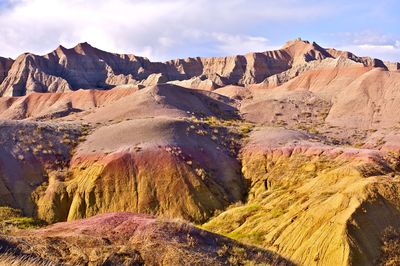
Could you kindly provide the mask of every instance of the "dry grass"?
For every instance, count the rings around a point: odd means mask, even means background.
[[[21,229],[31,229],[40,227],[45,225],[44,221],[40,221],[30,217],[24,217],[22,211],[17,209],[15,209],[8,207],[0,207],[0,233],[8,233]]]
[[[0,266],[30,266],[34,265],[39,266],[51,266],[56,265],[48,262],[44,262],[40,259],[25,255],[19,256],[9,253],[3,253],[5,254],[0,254]]]

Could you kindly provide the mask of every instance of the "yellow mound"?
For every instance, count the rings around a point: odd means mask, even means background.
[[[204,225],[205,229],[220,233],[244,242],[258,245],[272,250],[301,265],[373,265],[380,255],[380,239],[383,232],[389,226],[400,226],[400,212],[398,207],[400,202],[400,180],[383,174],[389,165],[382,166],[370,158],[359,158],[355,156],[348,158],[341,152],[331,154],[323,149],[315,151],[315,147],[308,150],[297,149],[285,154],[284,149],[272,152],[271,151],[248,149],[243,152],[243,173],[251,184],[248,202],[241,206],[233,206]]]

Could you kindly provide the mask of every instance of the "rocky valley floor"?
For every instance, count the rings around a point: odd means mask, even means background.
[[[54,265],[400,265],[400,184],[400,89],[398,65],[322,47],[298,39],[285,45],[281,50],[226,58],[182,59],[156,64],[137,57],[109,54],[84,43],[71,49],[61,47],[46,56],[24,55],[12,63],[0,87],[0,183],[0,263]],[[106,68],[108,75],[95,77],[92,73],[103,73]],[[28,71],[18,71],[24,65]],[[60,72],[55,66],[66,68]]]

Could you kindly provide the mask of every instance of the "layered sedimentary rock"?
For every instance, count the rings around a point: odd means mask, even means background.
[[[223,209],[232,203],[243,199],[246,193],[246,186],[240,174],[240,164],[235,157],[236,149],[235,136],[226,129],[211,125],[199,118],[204,117],[219,117],[229,119],[237,118],[229,99],[209,92],[194,91],[171,85],[161,85],[141,90],[112,103],[108,102],[105,106],[85,112],[79,112],[69,115],[69,119],[82,120],[91,123],[95,128],[77,148],[69,165],[67,176],[50,178],[48,185],[39,191],[36,203],[39,218],[49,221],[69,220],[92,216],[98,213],[114,211],[128,211],[154,214],[170,217],[179,217],[194,221],[201,222],[213,215],[214,211]]]
[[[55,261],[77,258],[83,263],[89,261],[119,263],[122,255],[126,261],[158,263],[144,248],[148,242],[130,230],[138,228],[155,239],[151,247],[164,242],[151,230],[164,231],[163,222],[144,215],[118,214],[105,215],[81,222],[73,221],[103,213],[127,211],[171,218],[181,218],[200,224],[208,230],[276,252],[289,260],[278,262],[302,265],[368,265],[398,261],[396,253],[389,250],[387,232],[398,232],[400,217],[400,135],[398,114],[400,78],[397,65],[322,47],[310,42],[295,40],[276,51],[218,58],[192,58],[153,63],[144,58],[106,53],[83,43],[70,50],[60,47],[53,53],[43,56],[27,54],[17,59],[1,86],[5,95],[28,95],[0,98],[0,119],[6,119],[0,125],[0,204],[22,209],[23,214],[51,222],[70,221],[44,230],[2,238],[9,244],[40,259],[54,261],[54,257],[43,251],[53,248],[62,253]],[[203,253],[203,240],[208,243],[217,236],[200,231],[201,240],[197,235],[180,239],[181,235],[193,232],[185,227],[165,235],[182,240],[188,253],[179,253],[175,260],[161,249],[156,252],[169,263],[194,264]],[[117,239],[108,239],[108,224],[130,233],[131,240],[121,240],[119,232],[113,231]],[[209,263],[241,264],[246,262],[221,255],[221,259],[210,258]],[[107,231],[89,231],[98,226]],[[184,252],[179,244],[174,251]],[[107,236],[107,240],[98,238],[99,234]],[[78,253],[73,250],[76,245],[81,249]]]
[[[395,62],[382,61],[382,60],[374,58],[368,57],[359,57],[350,52],[346,51],[337,50],[332,48],[329,48],[325,50],[332,56],[336,58],[340,57],[350,59],[356,62],[362,63],[364,66],[369,67],[380,67],[385,68],[389,70],[394,71],[399,69],[399,63]]]
[[[5,119],[20,120],[25,119],[48,120],[67,116],[74,113],[87,112],[108,104],[110,104],[135,92],[135,89],[131,88],[127,89],[122,88],[110,91],[92,90],[81,90],[72,92],[60,93],[34,93],[21,97],[0,97],[0,119]]]
[[[300,132],[269,128],[264,128],[255,131],[250,138],[250,142],[243,148],[243,174],[251,183],[247,204],[231,208],[205,224],[205,228],[248,243],[260,245],[275,251],[289,258],[295,263],[302,265],[372,265],[379,260],[382,245],[381,238],[385,229],[391,226],[399,227],[400,180],[398,160],[394,165],[391,155],[376,151],[333,147],[319,142],[318,138]]]
[[[38,202],[38,209],[39,217],[51,221],[82,218],[105,212],[126,211],[155,214],[168,217],[179,217],[194,221],[203,221],[212,215],[214,210],[220,210],[232,203],[241,200],[245,193],[245,186],[240,175],[240,167],[237,161],[222,150],[217,150],[217,145],[208,137],[200,138],[194,143],[186,133],[191,124],[180,121],[155,118],[122,122],[117,125],[102,128],[95,132],[80,146],[71,163],[71,174],[67,182],[61,183],[57,180],[50,180],[49,185],[44,194]],[[66,203],[55,210],[51,207],[62,198],[67,199]]]
[[[283,84],[297,77],[304,73],[310,73],[315,72],[317,73],[322,72],[329,70],[337,70],[339,69],[343,71],[354,71],[354,69],[367,71],[371,69],[370,67],[366,67],[364,64],[345,58],[341,57],[333,58],[329,57],[318,61],[312,61],[296,65],[292,67],[286,71],[273,75],[267,78],[262,82],[258,84],[253,85],[252,87],[258,87],[262,86],[264,88],[273,88]],[[320,79],[316,79],[317,83]]]
[[[400,92],[398,89],[400,85],[400,72],[390,72],[379,69],[374,69],[359,77],[346,87],[338,91],[337,95],[334,99],[332,108],[327,118],[327,122],[341,126],[350,124],[354,127],[367,129],[388,128],[399,123],[400,119],[393,110],[400,104]]]
[[[62,92],[74,90],[82,88],[93,88],[106,89],[116,85],[129,83],[132,79],[132,74],[140,72],[139,68],[147,61],[143,58],[132,56],[107,53],[92,47],[86,43],[82,43],[71,49],[67,49],[61,46],[51,53],[41,56],[30,54],[23,54],[16,59],[7,76],[0,87],[0,91],[2,95],[13,96],[19,96],[24,95],[30,92]]]
[[[400,120],[393,110],[399,105],[399,95],[400,73],[396,71],[388,71],[383,68],[366,67],[362,64],[343,58],[333,59],[329,58],[321,61],[317,64],[310,64],[301,71],[293,72],[293,68],[269,78],[262,83],[251,86],[253,96],[241,103],[241,111],[249,120],[260,123],[269,123],[273,121],[284,121],[290,125],[299,124],[305,117],[309,116],[310,120],[315,120],[319,117],[320,125],[327,123],[332,126],[373,130],[383,128],[388,128],[397,124]]]
[[[34,92],[62,92],[80,89],[108,89],[117,85],[132,84],[154,85],[171,81],[180,81],[193,79],[193,82],[187,83],[187,87],[193,87],[205,80],[209,80],[209,85],[201,85],[210,89],[233,84],[244,85],[258,83],[273,75],[286,71],[292,67],[316,60],[320,60],[333,56],[317,44],[299,40],[287,43],[281,50],[226,57],[212,58],[192,58],[172,60],[164,63],[154,63],[145,58],[132,55],[122,55],[105,52],[95,48],[86,43],[79,44],[73,48],[67,49],[61,46],[51,53],[41,56],[30,54],[23,54],[16,59],[0,87],[0,94],[4,96],[19,96]]]

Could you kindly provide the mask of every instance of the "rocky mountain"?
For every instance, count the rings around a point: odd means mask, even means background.
[[[218,58],[193,58],[154,63],[145,58],[107,53],[83,43],[71,49],[60,47],[44,57],[25,53],[15,60],[1,86],[3,95],[0,100],[0,233],[0,253],[8,252],[0,261],[29,259],[37,263],[112,265],[126,264],[141,265],[202,265],[206,264],[232,265],[398,265],[400,256],[398,252],[400,225],[400,121],[397,110],[400,103],[400,72],[397,64],[355,55],[349,52],[323,48],[312,42],[293,40],[276,51]],[[56,224],[43,228],[43,223]]]
[[[280,50],[226,57],[214,58],[190,58],[173,60],[162,63],[152,62],[145,58],[132,55],[113,54],[97,49],[86,43],[81,43],[70,49],[60,46],[54,51],[44,56],[40,56],[28,53],[18,57],[10,68],[11,60],[0,63],[2,71],[0,90],[0,95],[7,96],[20,96],[35,92],[63,92],[81,89],[106,89],[127,84],[148,86],[168,82],[194,88],[201,86],[201,88],[211,90],[228,85],[245,85],[259,83],[272,76],[290,70],[297,69],[296,72],[303,71],[300,69],[309,68],[306,63],[331,58],[344,57],[362,63],[366,66],[398,69],[398,64],[386,64],[380,60],[368,58],[361,58],[347,52],[343,52],[332,49],[325,49],[316,44],[298,39],[287,43]]]

